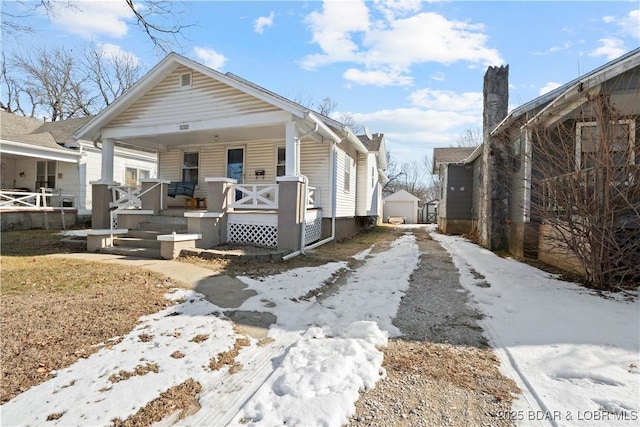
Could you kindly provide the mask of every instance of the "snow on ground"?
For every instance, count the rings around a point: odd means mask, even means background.
[[[168,388],[191,378],[203,385],[200,401],[202,409],[192,416],[175,422],[186,425],[283,425],[342,425],[354,411],[359,389],[372,387],[383,376],[381,347],[386,345],[388,336],[399,333],[391,324],[411,273],[417,265],[419,253],[414,236],[408,234],[398,239],[388,251],[372,254],[366,251],[357,256],[365,263],[346,277],[346,281],[335,293],[319,300],[315,297],[300,299],[311,291],[318,290],[341,269],[347,268],[346,263],[331,263],[320,267],[296,269],[260,280],[241,278],[257,295],[248,299],[237,310],[269,312],[277,316],[277,321],[268,331],[269,344],[252,339],[236,358],[243,368],[232,376],[227,369],[213,371],[208,367],[210,360],[220,353],[229,350],[239,336],[222,313],[224,309],[205,300],[202,294],[191,291],[177,291],[171,296],[182,301],[158,313],[141,318],[140,324],[122,340],[58,372],[52,380],[34,387],[0,407],[2,424],[27,426],[54,425],[109,425],[114,418],[126,419]],[[123,379],[138,368],[139,374]],[[176,357],[176,351],[182,352],[182,357]]]
[[[632,302],[618,296],[606,298],[576,284],[562,281],[550,274],[511,259],[502,258],[462,238],[431,233],[435,240],[451,253],[454,262],[461,274],[461,283],[471,294],[477,308],[486,315],[483,325],[502,360],[506,370],[524,391],[523,395],[528,404],[516,407],[510,416],[526,426],[541,420],[543,424],[560,425],[635,426],[640,424],[640,305],[636,297]]]

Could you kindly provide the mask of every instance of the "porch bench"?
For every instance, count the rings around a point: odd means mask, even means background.
[[[202,197],[194,197],[196,182],[188,182],[182,181],[180,182],[170,182],[168,185],[168,196],[174,198],[177,196],[185,196],[184,203],[185,210],[190,206],[192,208],[207,208],[206,203],[206,198]]]

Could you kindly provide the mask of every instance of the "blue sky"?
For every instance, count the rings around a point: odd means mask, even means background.
[[[457,145],[463,132],[482,127],[482,77],[489,65],[509,65],[510,110],[635,48],[640,46],[640,1],[448,1],[380,0],[376,1],[338,0],[333,1],[189,1],[177,5],[183,23],[193,25],[185,30],[174,46],[176,52],[223,72],[231,72],[284,96],[318,103],[327,96],[337,103],[336,114],[349,112],[360,125],[385,134],[389,151],[398,163],[420,160],[436,147]],[[76,8],[64,8],[54,15],[29,18],[36,32],[21,37],[19,43],[13,38],[4,36],[2,42],[4,53],[42,46],[64,46],[82,49],[91,41],[107,51],[135,56],[146,72],[164,56],[141,33],[127,24],[132,18],[122,0],[112,0],[107,2],[79,1]],[[3,1],[4,11],[15,11],[21,4]]]

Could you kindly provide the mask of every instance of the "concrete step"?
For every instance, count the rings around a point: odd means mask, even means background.
[[[137,248],[151,248],[159,250],[160,246],[160,242],[154,239],[147,239],[132,237],[117,237],[113,239],[113,245],[116,246],[132,247]]]
[[[149,248],[130,247],[124,246],[114,246],[101,249],[100,252],[103,253],[127,256],[144,258],[155,259],[162,259],[161,254],[159,249]]]
[[[156,215],[149,218],[147,222],[151,223],[162,224],[187,224],[187,219],[183,216],[170,216]]]
[[[157,236],[167,233],[157,230],[140,230],[130,229],[124,237],[136,238],[152,240],[157,240]]]
[[[177,233],[187,233],[187,226],[186,221],[183,223],[172,223],[168,222],[164,223],[160,222],[159,223],[151,222],[143,222],[138,225],[138,230],[145,231],[155,231],[160,233],[158,234],[169,234],[175,231]]]

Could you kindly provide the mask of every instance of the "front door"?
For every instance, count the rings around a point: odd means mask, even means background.
[[[239,184],[243,183],[244,167],[244,148],[233,148],[227,150],[227,177],[237,180]]]

